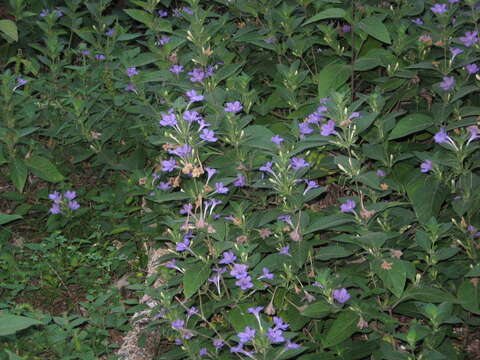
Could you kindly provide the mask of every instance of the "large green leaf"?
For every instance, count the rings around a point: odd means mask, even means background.
[[[22,218],[22,216],[18,215],[11,215],[0,213],[0,225],[4,225],[5,224]]]
[[[392,267],[389,269],[382,268],[383,260],[378,259],[373,262],[373,268],[376,274],[380,277],[384,284],[387,289],[390,290],[398,299],[402,296],[406,281],[406,269],[402,261],[398,259],[393,258],[386,261]]]
[[[150,200],[157,203],[161,203],[166,202],[180,200],[185,200],[190,198],[189,194],[185,192],[174,192],[170,193],[164,194],[161,193],[154,197],[148,198]]]
[[[445,199],[447,191],[444,186],[439,180],[432,177],[421,174],[417,174],[407,185],[407,194],[410,201],[411,201],[417,217],[421,223],[426,223],[433,216],[436,218]]]
[[[43,323],[41,321],[34,319],[22,316],[10,315],[4,315],[0,314],[0,336],[3,336],[15,334],[16,332],[27,328],[31,326],[38,325],[42,325]]]
[[[153,16],[145,11],[137,9],[125,9],[124,11],[131,17],[136,20],[150,27],[153,25]]]
[[[426,129],[430,127],[434,124],[433,120],[430,116],[419,113],[415,113],[417,114],[412,114],[400,119],[390,134],[389,140],[397,139]]]
[[[198,263],[190,266],[186,268],[183,279],[184,294],[186,298],[188,298],[195,294],[198,289],[206,282],[210,274],[210,263]]]
[[[9,165],[10,178],[13,183],[17,189],[20,193],[23,192],[23,191],[26,181],[28,170],[23,161],[23,160],[17,158],[12,160]]]
[[[382,42],[389,44],[391,43],[391,40],[389,32],[385,25],[383,23],[383,16],[369,16],[361,21],[358,25],[360,29],[361,29],[371,36]]]
[[[16,24],[13,21],[9,20],[0,20],[0,31],[8,41],[18,41],[18,33]]]
[[[325,301],[321,300],[314,303],[308,305],[306,309],[301,313],[301,315],[312,318],[322,318],[328,315],[333,311],[332,306]]]
[[[43,157],[37,156],[33,156],[25,160],[26,165],[29,167],[34,174],[43,179],[50,182],[58,182],[63,181],[64,177],[58,170],[54,164],[47,159]]]
[[[316,215],[313,221],[309,225],[303,234],[308,234],[320,230],[330,229],[335,227],[349,223],[354,222],[353,216],[345,214],[335,214],[337,215],[324,216]]]
[[[329,95],[333,91],[337,90],[341,86],[348,80],[351,75],[352,70],[351,66],[346,64],[337,62],[326,65],[318,74],[318,97],[325,97]]]
[[[307,25],[311,23],[325,19],[334,18],[343,18],[345,15],[345,10],[344,10],[340,8],[331,8],[320,12],[309,19],[303,24],[303,26]]]
[[[460,303],[463,308],[475,314],[480,315],[480,296],[478,285],[474,285],[470,279],[463,281],[461,285],[459,286],[457,296]]]
[[[334,346],[342,342],[348,338],[354,333],[358,330],[357,325],[359,319],[357,314],[351,311],[344,311],[337,317],[325,335],[323,339],[323,346],[327,348]]]

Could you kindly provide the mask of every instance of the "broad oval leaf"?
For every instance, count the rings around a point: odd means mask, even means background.
[[[358,25],[360,29],[361,29],[374,38],[385,43],[390,44],[391,40],[389,32],[385,25],[383,23],[383,16],[369,16],[361,21]]]
[[[12,335],[19,331],[35,325],[40,325],[44,324],[41,321],[34,319],[22,316],[10,315],[0,315],[0,336]]]
[[[210,274],[210,263],[198,263],[186,268],[184,275],[183,281],[184,293],[185,297],[188,298],[195,294],[198,289],[206,282]]]
[[[433,120],[430,116],[421,113],[417,113],[406,116],[398,121],[398,122],[390,134],[389,140],[397,139],[420,131],[424,130],[430,127],[434,124]]]
[[[320,12],[309,19],[303,24],[303,26],[307,25],[311,23],[325,19],[334,18],[343,18],[345,15],[345,10],[344,10],[340,8],[331,8]]]
[[[342,342],[348,338],[357,331],[358,315],[351,311],[343,311],[335,320],[323,339],[323,346],[327,348],[334,346]]]

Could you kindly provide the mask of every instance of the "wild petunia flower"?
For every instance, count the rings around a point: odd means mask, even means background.
[[[178,65],[176,64],[171,67],[170,67],[169,71],[173,73],[178,75],[179,74],[183,72],[184,72],[184,67],[182,65]]]
[[[80,208],[80,204],[77,201],[73,200],[74,201],[69,201],[68,203],[68,207],[69,209],[74,211],[79,209]]]
[[[166,44],[170,41],[170,37],[165,35],[162,35],[161,39],[159,39],[156,43],[156,45],[161,46],[165,45]]]
[[[215,182],[215,192],[219,194],[225,194],[229,192],[229,191],[228,187],[224,186],[225,185],[221,182],[217,182],[216,184]]]
[[[290,252],[289,251],[289,245],[283,247],[281,247],[279,253],[279,254],[291,256]]]
[[[190,317],[199,313],[199,310],[195,307],[193,306],[187,310],[187,316]]]
[[[341,29],[341,30],[343,33],[347,33],[351,31],[351,26],[349,25],[343,25]]]
[[[335,122],[332,120],[328,120],[328,122],[327,123],[322,125],[321,128],[321,135],[324,136],[329,136],[333,134],[337,134],[337,132],[335,130]]]
[[[173,111],[171,108],[167,114],[162,114],[162,120],[158,121],[161,126],[169,126],[173,127],[177,125],[177,121],[175,113]]]
[[[473,63],[465,66],[465,70],[467,71],[469,75],[473,75],[479,72],[480,70],[479,66],[478,66],[474,63]]]
[[[251,277],[249,276],[245,276],[245,277],[238,279],[235,283],[236,285],[240,287],[240,289],[244,291],[249,289],[253,287],[254,286],[252,282],[251,281]]]
[[[417,18],[412,20],[411,21],[411,22],[417,24],[417,25],[421,25],[424,24],[423,20],[421,18]]]
[[[455,80],[453,76],[449,77],[445,76],[447,77],[443,77],[443,81],[440,83],[440,87],[445,91],[448,91],[452,89],[455,85]]]
[[[278,135],[276,135],[271,138],[271,141],[277,145],[280,145],[284,140],[283,138]]]
[[[272,162],[268,162],[266,163],[258,169],[261,171],[268,172],[273,174],[272,167],[273,163]]]
[[[287,340],[285,347],[288,350],[292,350],[300,348],[300,345],[292,342],[288,339]]]
[[[235,254],[231,251],[227,251],[223,253],[223,257],[219,262],[219,264],[230,264],[234,263],[237,258]]]
[[[193,206],[192,204],[188,203],[183,205],[179,212],[181,214],[192,214]]]
[[[95,57],[97,60],[104,60],[106,59],[105,55],[101,54],[96,54]]]
[[[127,68],[126,72],[129,77],[134,77],[132,76],[138,75],[138,71],[137,71],[136,67],[131,67]]]
[[[313,133],[314,130],[310,127],[308,122],[303,122],[298,125],[300,134],[300,135],[303,139],[305,136],[306,135]]]
[[[297,170],[308,167],[311,165],[302,158],[299,158],[295,157],[291,159],[290,163],[291,167],[295,170]]]
[[[267,268],[263,268],[262,270],[263,276],[262,274],[259,278],[258,276],[259,281],[261,279],[265,279],[272,280],[274,278],[274,274],[270,272],[271,271]]]
[[[208,350],[205,348],[201,348],[199,351],[199,356],[202,356],[200,357],[208,355]]]
[[[174,343],[175,341],[175,345],[180,346],[184,343],[183,342],[180,338],[175,338]]]
[[[247,326],[244,330],[243,332],[240,332],[236,335],[239,337],[240,341],[241,345],[250,341],[254,338],[256,333],[255,329],[253,329]]]
[[[168,12],[164,10],[160,10],[157,12],[160,17],[166,17],[168,16]]]
[[[180,157],[185,157],[192,152],[192,148],[187,144],[181,145],[174,149],[168,150],[168,153],[171,154],[176,155]]]
[[[348,200],[340,206],[341,212],[348,213],[350,212],[353,213],[356,206],[356,202],[352,200]]]
[[[431,171],[433,168],[433,164],[431,160],[425,160],[425,161],[421,163],[421,172],[424,173]]]
[[[473,45],[479,41],[478,35],[478,31],[468,31],[466,32],[465,32],[464,36],[459,38],[459,39],[463,44],[464,46],[469,47],[473,46]]]
[[[435,142],[440,144],[442,143],[446,143],[450,142],[448,140],[449,138],[445,128],[441,128],[439,132],[437,132],[434,136],[434,140]]]
[[[454,58],[464,52],[462,49],[458,48],[451,48],[450,51],[452,55],[452,60],[453,62]]]
[[[317,181],[305,179],[307,186],[304,191],[303,194],[304,195],[309,191],[313,189],[318,188],[319,186]]]
[[[204,100],[204,96],[202,94],[198,94],[195,90],[190,90],[186,92],[187,97],[188,95],[189,101],[190,103],[197,102]]]
[[[386,175],[385,171],[384,171],[380,169],[376,171],[376,174],[380,177],[385,177]]]
[[[343,304],[343,303],[347,302],[350,298],[351,297],[347,290],[348,289],[343,288],[341,289],[337,289],[333,291],[333,298],[338,302]]]
[[[232,269],[229,274],[237,279],[240,279],[244,277],[248,276],[247,269],[248,269],[248,265],[244,264],[234,264]]]
[[[26,84],[28,81],[22,78],[17,78],[17,85],[11,90],[14,91],[20,87]]]
[[[181,319],[177,319],[173,321],[172,321],[171,325],[174,330],[178,330],[183,329],[184,325],[185,325],[185,321]]]
[[[112,28],[108,30],[105,33],[105,35],[110,37],[114,36],[115,32],[115,29]]]
[[[128,86],[124,88],[124,91],[131,92],[136,92],[136,90],[134,84],[131,83],[127,85]]]
[[[205,170],[207,173],[207,180],[206,183],[207,181],[207,185],[209,181],[216,172],[217,174],[217,170],[213,168],[207,168],[209,167],[205,168]]]
[[[263,306],[260,306],[256,307],[251,307],[247,309],[248,312],[254,315],[257,319],[259,318],[259,314],[264,308]]]
[[[285,341],[285,339],[283,335],[283,331],[279,329],[275,328],[268,328],[267,331],[267,337],[270,341],[272,344],[281,343]]]
[[[198,122],[201,118],[200,114],[196,111],[192,110],[188,110],[184,112],[183,117],[184,120],[191,123],[192,122]]]
[[[208,142],[215,142],[219,139],[215,137],[215,135],[214,131],[207,129],[203,129],[202,132],[199,137],[203,140],[207,141]]]
[[[218,350],[222,348],[225,344],[223,340],[221,339],[214,339],[213,342],[214,347]]]
[[[431,11],[437,14],[442,14],[446,12],[447,12],[447,5],[445,4],[435,4],[434,6],[430,8]]]
[[[176,160],[172,158],[168,159],[170,160],[165,160],[161,162],[162,167],[162,171],[168,172],[172,172],[177,166]]]
[[[241,103],[238,101],[236,101],[232,103],[226,103],[225,105],[224,111],[227,112],[236,113],[242,111],[243,107]]]
[[[62,200],[62,196],[58,191],[54,191],[56,192],[49,194],[49,199],[53,201],[56,204],[60,204]]]
[[[184,238],[182,242],[177,243],[175,251],[181,252],[191,249],[189,248],[190,242],[191,241],[187,238]]]
[[[59,214],[61,213],[61,209],[59,204],[55,203],[54,203],[49,210],[50,213],[53,214]]]
[[[246,178],[245,176],[241,174],[237,174],[236,180],[234,181],[233,185],[237,187],[244,187],[246,184]]]
[[[478,126],[469,126],[468,129],[469,133],[470,131],[470,136],[467,142],[467,146],[471,141],[477,140],[476,139],[480,138],[480,132]]]
[[[188,75],[190,75],[190,81],[195,83],[196,82],[202,82],[206,76],[205,77],[205,72],[200,68],[195,68],[190,72],[188,72]]]

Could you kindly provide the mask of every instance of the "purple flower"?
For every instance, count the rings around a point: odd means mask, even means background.
[[[201,348],[199,351],[199,356],[204,356],[208,355],[208,352],[206,348]]]
[[[356,205],[355,201],[351,200],[348,200],[340,206],[341,212],[347,213],[351,212],[353,213],[356,206]]]
[[[221,182],[217,182],[216,184],[215,182],[215,192],[219,194],[225,194],[229,192],[229,191],[228,187],[224,186],[225,185]]]
[[[376,174],[380,177],[385,177],[386,175],[385,171],[384,171],[380,169],[376,171]]]
[[[188,75],[190,75],[190,81],[195,83],[196,82],[202,82],[205,77],[205,72],[200,68],[195,68],[190,72],[188,72]]]
[[[191,9],[187,7],[183,7],[182,10],[186,13],[190,15],[193,15],[194,13]]]
[[[129,77],[131,77],[135,75],[138,75],[138,71],[137,71],[136,67],[131,67],[127,68],[126,72]]]
[[[165,160],[161,162],[162,167],[162,171],[169,172],[173,171],[173,170],[177,167],[176,160],[172,158],[168,159],[170,160]]]
[[[222,348],[225,344],[223,340],[221,339],[214,339],[213,342],[214,347],[218,350]]]
[[[58,9],[54,9],[52,12],[58,17],[62,17],[64,15],[62,11],[61,10],[57,8]]]
[[[219,264],[230,264],[234,263],[237,258],[235,254],[231,251],[227,251],[223,253],[223,257],[219,262]]]
[[[124,88],[124,91],[130,92],[134,92],[136,91],[135,88],[134,84],[131,83],[127,85],[128,86]]]
[[[161,39],[156,42],[156,45],[161,46],[166,44],[170,41],[170,37],[165,35],[162,35]]]
[[[452,62],[454,58],[465,51],[461,50],[463,49],[457,48],[451,48],[450,51],[452,55]]]
[[[115,29],[112,28],[112,29],[107,30],[105,33],[106,36],[112,37],[115,33]]]
[[[329,136],[333,134],[337,134],[337,132],[335,130],[335,122],[332,120],[328,120],[328,122],[327,123],[322,125],[321,128],[321,135],[324,136]]]
[[[59,204],[58,203],[54,203],[50,209],[49,210],[50,213],[53,214],[59,214],[61,213],[61,209]]]
[[[251,277],[249,276],[245,276],[245,277],[238,279],[235,283],[236,285],[240,287],[242,291],[248,290],[254,286],[252,282],[251,281]]]
[[[236,101],[232,103],[228,103],[224,104],[227,106],[224,109],[225,112],[229,112],[234,113],[240,112],[243,108],[242,104],[238,101]]]
[[[352,120],[353,119],[358,118],[360,117],[360,113],[358,112],[352,112],[348,118],[348,120]]]
[[[18,78],[17,81],[17,85],[18,83],[17,87],[20,86],[21,86],[25,85],[28,81],[22,78]]]
[[[177,125],[177,122],[175,113],[173,111],[171,108],[167,114],[162,114],[162,120],[158,121],[161,126],[171,126],[173,127]]]
[[[186,251],[184,250],[189,250],[190,240],[188,238],[184,238],[182,242],[177,243],[176,247],[176,251],[181,252]]]
[[[294,170],[298,170],[304,168],[309,167],[310,164],[307,162],[302,158],[299,158],[295,157],[291,159],[290,164]]]
[[[201,131],[203,128],[208,127],[212,124],[208,123],[207,123],[202,119],[198,120],[198,122],[199,127],[198,131]]]
[[[180,319],[175,319],[171,324],[171,325],[174,330],[178,330],[183,329],[184,325],[185,325],[185,321]]]
[[[175,338],[175,339],[174,341],[177,346],[180,346],[184,343],[183,342],[180,338]]]
[[[285,331],[289,326],[288,324],[283,321],[280,317],[273,317],[274,325],[275,323],[275,328],[277,328],[283,331]]]
[[[80,208],[80,204],[77,201],[73,200],[74,201],[69,201],[68,204],[69,209],[73,211],[78,210]]]
[[[234,263],[233,268],[230,272],[230,275],[236,278],[236,279],[240,279],[248,276],[247,269],[248,269],[248,265],[244,264],[235,264]]]
[[[448,139],[449,139],[448,135],[445,129],[446,128],[441,128],[439,132],[437,132],[434,136],[434,140],[435,142],[440,144],[443,143],[448,143]]]
[[[265,44],[266,43],[267,43],[271,44],[274,43],[276,39],[274,38],[276,37],[270,37],[266,39],[264,39]]]
[[[467,128],[470,133],[470,136],[467,142],[467,146],[471,141],[477,140],[476,139],[480,138],[479,129],[477,126],[471,126]]]
[[[277,145],[280,145],[284,140],[283,138],[278,135],[276,135],[271,138],[271,141]]]
[[[293,227],[293,222],[292,224],[291,216],[289,215],[280,215],[282,216],[278,216],[277,220],[280,221],[288,223],[289,225]]]
[[[254,338],[256,333],[255,329],[253,329],[247,326],[244,330],[243,332],[240,332],[236,335],[239,337],[240,341],[241,345],[250,341]]]
[[[201,118],[200,114],[196,111],[192,110],[194,111],[186,110],[183,115],[183,119],[187,121],[188,122],[192,122],[199,121]]]
[[[186,94],[189,98],[189,101],[190,103],[197,102],[204,100],[204,96],[201,94],[196,94],[198,93],[194,90],[190,90],[186,92]]]
[[[245,176],[241,174],[237,174],[236,180],[234,181],[233,185],[237,187],[244,187],[246,184],[246,178]]]
[[[466,32],[465,32],[464,36],[459,38],[459,39],[466,47],[470,47],[472,46],[479,41],[478,35],[478,31],[468,31]]]
[[[301,346],[300,345],[292,342],[288,339],[287,338],[286,346],[285,346],[287,350],[290,350],[297,349]]]
[[[61,203],[62,199],[62,195],[57,191],[56,191],[53,193],[49,194],[49,199],[53,201],[56,205],[57,204]]]
[[[187,339],[189,339],[193,337],[194,335],[192,331],[187,329],[183,329],[182,334],[182,338]]]
[[[317,181],[305,179],[307,186],[304,191],[303,194],[304,196],[309,190],[314,189],[319,187],[319,186]]]
[[[411,22],[417,24],[417,25],[421,25],[424,24],[423,20],[421,18],[417,18],[412,20],[411,21]]]
[[[432,170],[433,168],[433,164],[431,160],[425,160],[425,161],[421,163],[421,171],[422,173],[426,173]]]
[[[163,18],[163,17],[167,17],[168,16],[168,12],[164,10],[160,10],[157,12],[159,16]]]
[[[343,33],[347,33],[351,31],[351,26],[349,25],[343,25],[341,29],[341,30]]]
[[[259,314],[264,308],[263,306],[260,306],[256,307],[251,307],[247,309],[248,312],[254,315],[257,319],[259,318]]]
[[[474,63],[473,63],[465,66],[466,71],[470,74],[468,75],[473,75],[479,72],[480,70],[480,68]]]
[[[304,136],[312,133],[313,131],[313,130],[309,125],[309,123],[305,122],[301,122],[303,123],[299,123],[299,125],[298,125],[301,137],[305,137]]]
[[[105,60],[106,56],[105,58],[105,55],[101,54],[96,54],[95,57],[97,60]]]
[[[209,181],[216,172],[217,174],[217,170],[213,168],[205,168],[205,170],[207,173],[207,184]]]
[[[157,189],[164,191],[169,190],[171,188],[171,184],[168,182],[160,182],[158,186],[157,185]]]
[[[188,203],[186,204],[184,204],[179,212],[181,214],[192,214],[193,206],[192,204]]]
[[[267,268],[263,268],[262,270],[263,276],[262,274],[259,278],[258,276],[259,281],[261,279],[265,279],[272,280],[274,278],[274,274],[270,272],[271,271]]]
[[[209,142],[215,142],[219,139],[215,137],[215,135],[214,131],[207,129],[203,129],[202,132],[199,137],[203,140]]]
[[[50,12],[50,10],[48,9],[43,9],[41,13],[38,15],[41,17],[46,17]]]
[[[180,157],[184,157],[191,153],[192,152],[192,148],[187,144],[185,144],[183,145],[178,147],[172,150],[169,150],[168,153],[171,154],[176,155]]]
[[[178,65],[176,64],[174,65],[169,69],[170,71],[171,72],[178,75],[179,74],[185,71],[184,70],[184,69],[182,65]]]
[[[268,328],[267,333],[267,337],[270,341],[272,343],[281,343],[285,341],[285,339],[283,336],[283,331],[279,329],[275,328]]]
[[[443,81],[440,83],[440,87],[445,91],[448,91],[452,89],[455,85],[455,80],[453,76],[451,77],[443,77]]]
[[[291,254],[289,252],[289,245],[288,245],[284,247],[281,247],[280,249],[279,254],[291,256]]]
[[[437,14],[442,14],[446,12],[447,12],[447,5],[445,4],[435,4],[434,6],[430,8],[432,12],[436,13]]]
[[[267,163],[258,169],[261,171],[268,172],[273,174],[272,167],[273,163],[271,162],[267,162]]]
[[[91,51],[90,53],[90,50],[86,49],[81,51],[81,55],[86,56],[90,55]]]
[[[190,317],[199,313],[199,310],[195,307],[193,306],[187,310],[187,316]]]
[[[343,288],[341,289],[337,289],[333,291],[333,298],[338,302],[343,304],[343,303],[347,302],[350,298],[351,297],[347,290],[348,289]]]

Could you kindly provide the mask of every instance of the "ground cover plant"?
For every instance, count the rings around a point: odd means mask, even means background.
[[[10,0],[0,7],[1,114],[0,120],[0,359],[115,359],[136,312],[145,326],[139,347],[155,339],[153,359],[419,359],[475,359],[480,357],[479,257],[480,219],[480,127],[480,47],[479,32],[480,4],[475,0],[422,1],[258,0],[179,1],[161,0],[38,1]],[[149,249],[164,249],[154,274],[146,277]],[[153,308],[138,299],[153,299]]]

